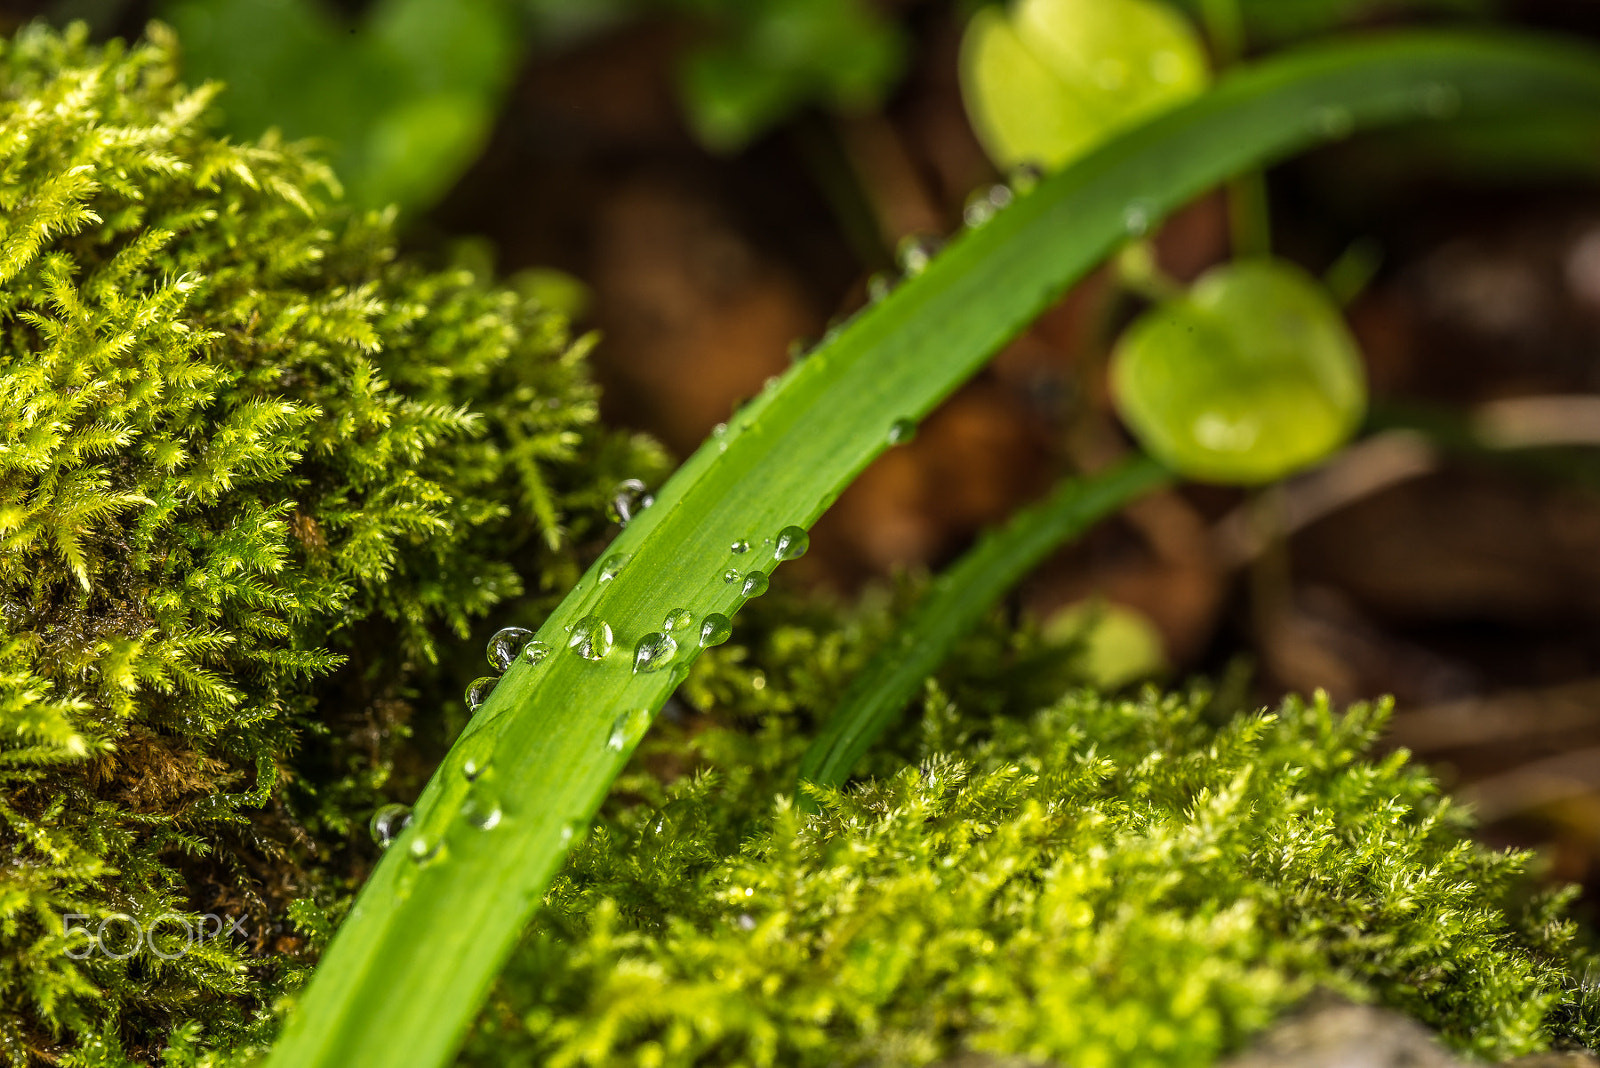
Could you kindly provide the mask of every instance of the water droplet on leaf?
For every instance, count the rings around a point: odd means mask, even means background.
[[[723,574],[723,579],[725,583],[731,584],[737,582],[742,578],[741,574],[737,569],[729,568]]]
[[[468,797],[462,808],[463,818],[472,826],[480,830],[491,830],[499,824],[503,817],[503,812],[496,798],[490,793],[485,792],[474,794]]]
[[[466,689],[464,697],[469,713],[475,713],[483,704],[495,688],[498,682],[498,678],[491,676],[485,676],[474,680]]]
[[[1012,168],[1007,177],[1007,183],[1012,191],[1017,196],[1025,195],[1033,190],[1043,177],[1044,169],[1041,164],[1031,161],[1025,161]]]
[[[373,841],[381,848],[386,849],[410,823],[413,813],[409,806],[397,803],[392,803],[379,807],[373,814],[369,823],[369,828]]]
[[[1317,130],[1325,139],[1338,140],[1349,136],[1354,126],[1354,121],[1349,109],[1335,106],[1326,106],[1316,110],[1314,121]]]
[[[463,737],[453,748],[453,752],[459,752],[463,776],[469,781],[475,781],[486,771],[493,757],[496,736],[492,731],[480,730]]]
[[[1126,206],[1123,213],[1123,222],[1125,231],[1130,235],[1136,237],[1142,237],[1150,230],[1152,213],[1150,207],[1142,201],[1135,201]]]
[[[750,544],[748,540],[740,539],[733,542],[730,546],[730,551],[735,554],[742,554],[747,553],[750,549]]]
[[[573,627],[568,643],[583,659],[597,661],[608,655],[614,644],[613,632],[608,623],[593,614],[579,620]]]
[[[636,709],[619,713],[613,723],[606,746],[613,751],[621,752],[637,741],[648,727],[651,720],[649,709]]]
[[[1461,102],[1461,94],[1456,87],[1447,83],[1431,83],[1423,89],[1420,98],[1422,110],[1429,117],[1437,119],[1449,119],[1459,112]]]
[[[534,640],[526,643],[522,649],[521,656],[524,661],[531,665],[537,665],[549,657],[552,651],[549,645],[542,641]]]
[[[514,662],[524,645],[532,636],[533,632],[524,628],[516,627],[506,627],[496,632],[490,639],[486,650],[488,662],[496,671],[503,672]]]
[[[759,571],[751,571],[745,578],[741,591],[743,596],[749,598],[761,596],[768,590],[769,582],[767,575]]]
[[[440,853],[442,839],[434,838],[419,832],[411,841],[409,851],[410,858],[416,863],[421,864],[432,860]]]
[[[648,492],[644,483],[637,479],[627,479],[620,483],[613,491],[608,508],[608,514],[612,521],[624,527],[638,514],[653,504],[654,498]]]
[[[670,633],[676,631],[681,632],[686,630],[693,625],[693,615],[689,610],[680,608],[668,612],[663,621],[663,630]]]
[[[937,236],[924,234],[913,234],[903,239],[899,244],[896,251],[897,264],[904,276],[910,278],[921,274],[928,266],[943,244],[943,240]]]
[[[609,582],[621,573],[631,558],[628,554],[614,554],[603,560],[598,576],[598,582]]]
[[[867,279],[867,296],[870,303],[875,304],[880,302],[888,297],[895,287],[896,281],[888,272],[875,272]]]
[[[1002,184],[995,184],[977,191],[967,198],[963,213],[963,220],[969,228],[979,228],[991,221],[996,215],[1014,200],[1014,192],[1009,186]]]
[[[908,443],[916,436],[917,424],[912,419],[904,418],[894,421],[890,426],[887,437],[888,443],[892,446]]]
[[[702,622],[700,633],[701,645],[708,647],[716,646],[727,642],[731,636],[731,622],[727,616],[719,613],[709,613]]]
[[[649,673],[659,670],[677,653],[677,645],[675,640],[666,633],[654,632],[640,639],[634,650],[633,669],[634,673]]]
[[[787,526],[779,532],[773,553],[775,560],[784,561],[796,559],[804,555],[809,549],[809,536],[806,530],[797,526]]]

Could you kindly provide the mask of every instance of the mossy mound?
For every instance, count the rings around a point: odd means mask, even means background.
[[[994,625],[967,646],[968,667],[944,672],[951,694],[931,688],[920,724],[872,759],[876,775],[843,792],[819,794],[820,815],[805,817],[791,800],[807,709],[848,673],[852,644],[789,626],[772,631],[751,669],[737,647],[704,657],[683,695],[712,714],[660,721],[601,822],[576,850],[480,1021],[466,1060],[479,1065],[922,1065],[954,1062],[964,1051],[1086,1068],[1204,1065],[1237,1048],[1317,987],[1396,1008],[1435,1028],[1453,1047],[1487,1060],[1596,1039],[1600,1005],[1572,979],[1573,924],[1563,917],[1567,894],[1536,892],[1523,854],[1490,851],[1469,841],[1470,821],[1404,753],[1369,757],[1388,707],[1333,711],[1325,700],[1289,701],[1274,713],[1223,713],[1205,693],[1110,699],[1080,688],[1020,716],[996,666],[1036,680],[1053,656],[1059,675],[1070,655]],[[696,772],[663,785],[659,770]]]
[[[191,1024],[212,1044],[234,1043],[298,965],[301,942],[288,918],[293,900],[334,901],[365,873],[365,817],[380,800],[397,746],[414,728],[438,741],[439,713],[474,621],[512,597],[571,582],[579,566],[568,546],[601,527],[608,486],[659,464],[649,448],[595,428],[595,394],[561,317],[460,271],[426,272],[396,254],[391,218],[340,209],[334,177],[300,145],[229,142],[209,131],[214,85],[187,89],[176,80],[173,42],[157,27],[147,45],[89,47],[83,31],[27,30],[0,51],[0,825],[0,1047],[15,1062],[60,1055],[82,1040],[143,1057],[175,1027]],[[180,946],[184,922],[214,930],[211,912],[245,932]],[[98,928],[110,917],[103,948],[65,926]],[[140,928],[147,944],[120,960]]]

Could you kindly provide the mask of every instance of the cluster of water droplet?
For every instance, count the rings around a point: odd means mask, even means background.
[[[544,643],[533,639],[533,631],[520,627],[506,627],[496,632],[490,639],[486,648],[486,658],[496,674],[477,678],[467,687],[464,697],[469,713],[476,713],[497,686],[499,676],[520,658],[531,664],[537,664],[550,655],[550,648]]]
[[[1010,205],[1016,195],[1009,185],[998,183],[974,192],[967,200],[963,212],[963,220],[966,226],[974,229],[986,225],[1002,210]]]

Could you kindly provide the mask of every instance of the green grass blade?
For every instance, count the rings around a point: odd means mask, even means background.
[[[1200,100],[1139,129],[1047,181],[980,229],[963,234],[921,274],[865,313],[738,414],[725,436],[708,442],[687,461],[612,548],[630,562],[607,582],[598,563],[543,626],[539,638],[559,649],[579,618],[599,613],[616,632],[619,649],[596,663],[564,649],[539,665],[513,666],[445,759],[418,801],[414,822],[378,864],[291,1015],[269,1062],[275,1068],[428,1068],[448,1060],[577,833],[582,833],[646,725],[677,683],[696,650],[691,643],[666,670],[634,673],[630,652],[673,609],[732,614],[742,601],[741,584],[724,582],[724,571],[770,567],[772,538],[786,525],[808,526],[886,444],[892,423],[924,416],[1001,346],[1122,241],[1229,176],[1313,144],[1327,129],[1417,120],[1432,115],[1600,107],[1600,62],[1592,52],[1563,45],[1449,35],[1409,35],[1316,49],[1242,69]],[[729,545],[746,538],[755,548],[733,555]]]
[[[1125,505],[1171,479],[1170,473],[1155,461],[1141,457],[1094,476],[1066,481],[1044,501],[1020,512],[1003,527],[992,532],[939,577],[885,645],[854,680],[832,718],[802,759],[798,779],[830,788],[843,784],[859,757],[884,733],[952,648],[1010,588],[1058,547]]]

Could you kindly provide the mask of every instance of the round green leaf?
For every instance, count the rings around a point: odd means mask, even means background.
[[[1155,0],[1020,0],[1007,16],[997,8],[981,9],[969,24],[962,46],[961,80],[968,113],[990,157],[1003,168],[1034,162],[1055,169],[1082,155],[1118,131],[1183,102],[1202,91],[1209,79],[1206,57],[1194,30],[1179,14]]]
[[[1359,350],[1335,306],[1316,282],[1292,265],[1277,261],[1249,261],[1216,268],[1202,277],[1185,296],[1150,310],[1125,333],[1111,360],[1111,384],[1119,412],[1139,440],[1155,456],[1186,476],[1209,482],[1249,484],[1268,482],[1320,461],[1341,445],[1358,426],[1366,404],[1366,385]]]

